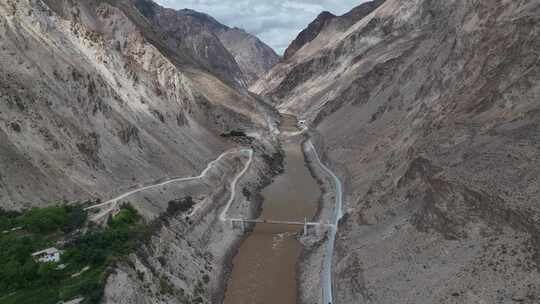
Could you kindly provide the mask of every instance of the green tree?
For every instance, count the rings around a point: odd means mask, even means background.
[[[56,269],[57,265],[54,263],[40,263],[38,269],[37,273],[40,278],[40,281],[50,286],[55,285],[61,280],[62,276],[62,272]]]
[[[36,279],[37,275],[38,268],[38,264],[35,262],[30,258],[28,258],[22,266],[21,268],[20,275],[21,277],[24,281],[24,285],[28,285],[33,281]]]
[[[54,232],[65,226],[67,222],[67,212],[65,207],[48,207],[40,209],[36,208],[32,209],[23,215],[22,222],[28,230],[34,233],[47,233]]]
[[[19,274],[19,270],[21,266],[21,265],[18,261],[14,260],[10,260],[10,261],[3,265],[2,274],[2,278],[7,284],[8,288],[17,288],[24,285],[24,282]]]

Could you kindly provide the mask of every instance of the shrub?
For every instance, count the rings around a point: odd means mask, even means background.
[[[122,206],[120,211],[116,216],[112,217],[109,223],[109,227],[114,229],[116,228],[120,228],[128,226],[136,223],[140,218],[139,214],[138,213],[131,205],[127,204]]]
[[[171,285],[166,277],[162,275],[160,278],[160,293],[164,295],[169,294],[174,294],[174,287]]]
[[[232,130],[226,133],[222,133],[221,136],[224,137],[245,137],[247,136],[246,133],[240,130]]]
[[[21,213],[14,211],[7,211],[1,208],[0,209],[0,230],[8,230],[16,226],[17,221],[16,220],[17,217],[20,217]]]
[[[46,234],[54,232],[61,231],[68,233],[80,228],[85,222],[87,218],[87,213],[79,206],[72,206],[65,205],[61,206],[57,206],[42,208],[35,208],[28,211],[16,218],[15,223],[23,226],[30,232],[40,234]]]
[[[137,244],[147,230],[140,222],[140,217],[136,210],[128,205],[124,205],[116,216],[111,219],[111,225],[104,229],[98,227],[90,228],[88,232],[77,237],[65,247],[61,262],[70,266],[64,270],[59,270],[56,263],[36,263],[30,255],[34,252],[51,246],[67,233],[78,229],[84,225],[87,215],[81,207],[75,206],[59,206],[40,209],[32,209],[21,214],[0,211],[0,219],[8,219],[14,225],[24,225],[27,231],[23,233],[14,233],[0,234],[0,297],[3,303],[37,303],[35,300],[40,298],[40,294],[47,295],[42,302],[52,304],[62,300],[69,300],[82,295],[85,299],[83,303],[100,303],[106,278],[109,274],[106,269],[135,250]],[[87,266],[92,268],[73,279],[71,274]]]
[[[169,201],[166,213],[169,215],[175,215],[180,212],[186,212],[190,210],[194,205],[194,204],[193,200],[191,196],[187,196],[186,198]]]

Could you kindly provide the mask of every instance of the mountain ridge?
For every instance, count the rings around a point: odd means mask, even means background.
[[[4,143],[2,157],[16,161],[2,161],[3,171],[13,173],[2,177],[1,200],[6,208],[29,207],[64,199],[92,199],[142,180],[150,180],[184,172],[194,172],[221,150],[231,146],[218,135],[237,125],[265,129],[266,118],[255,110],[260,104],[242,89],[230,86],[208,72],[207,67],[161,40],[161,36],[128,1],[114,1],[114,6],[107,1],[92,1],[68,3],[63,1],[47,0],[48,5],[26,1],[17,2],[9,1],[1,5],[2,67],[2,135]],[[31,58],[46,58],[38,62]],[[202,135],[208,142],[198,140]],[[45,37],[36,40],[36,34]],[[125,168],[134,167],[131,173]]]
[[[203,64],[215,69],[226,79],[233,79],[235,83],[245,88],[255,81],[279,61],[279,56],[268,46],[255,36],[236,28],[232,28],[221,23],[207,14],[190,9],[177,10],[170,8],[164,8],[154,3],[150,0],[132,0],[148,13],[150,20],[163,29],[169,37],[176,37],[174,41],[170,41],[171,45],[184,48],[186,52],[196,53],[194,57],[203,58]]]
[[[84,300],[118,304],[151,303],[219,302],[223,297],[228,266],[234,249],[240,238],[234,230],[223,228],[216,213],[229,200],[229,183],[242,169],[248,158],[239,153],[223,153],[249,148],[255,151],[245,178],[237,182],[243,193],[254,193],[266,184],[275,170],[274,158],[278,162],[279,151],[271,130],[277,126],[278,114],[264,100],[248,92],[241,83],[227,75],[242,75],[239,69],[229,70],[227,65],[214,65],[198,52],[177,47],[175,38],[145,16],[152,16],[153,7],[135,7],[133,1],[94,0],[82,1],[47,0],[0,0],[0,160],[0,209],[5,210],[27,210],[58,205],[95,205],[135,189],[169,180],[173,182],[122,198],[121,204],[129,203],[141,217],[141,226],[148,234],[126,258],[108,262],[107,271],[98,271],[100,278],[73,288],[75,294],[81,288],[91,288],[93,298]],[[192,45],[214,47],[236,64],[215,35],[191,33]],[[99,214],[109,215],[114,205],[106,205],[88,211],[88,218],[98,221]],[[34,286],[8,294],[2,291],[2,301],[15,297],[25,297],[35,291]],[[47,292],[47,303],[70,297],[56,288]],[[170,206],[189,197],[194,209],[182,211]],[[256,210],[254,204],[237,211],[241,216],[252,217]],[[80,233],[93,233],[99,224],[88,222]],[[251,136],[236,138],[221,136],[239,130]],[[198,176],[202,171],[206,174],[200,178],[181,181],[177,177]],[[220,161],[212,163],[220,155]]]
[[[301,31],[298,35],[290,44],[285,51],[284,56],[284,60],[288,60],[290,58],[305,45],[314,40],[326,27],[331,26],[332,23],[343,31],[347,29],[354,24],[372,12],[385,2],[385,0],[376,0],[374,1],[367,1],[355,7],[348,12],[340,16],[335,15],[330,12],[326,11],[321,12],[305,29]]]
[[[345,28],[331,21],[313,39],[251,86],[251,90],[272,100],[280,110],[306,119],[319,150],[343,179],[346,191],[346,212],[340,224],[333,264],[335,303],[393,303],[400,302],[429,303],[503,303],[515,301],[533,303],[540,299],[538,280],[540,260],[539,224],[540,210],[537,206],[539,181],[531,177],[538,174],[538,106],[540,67],[540,19],[540,4],[533,1],[409,1],[387,0],[371,12]],[[320,296],[311,277],[303,284],[301,297],[305,303],[317,302]],[[308,248],[313,253],[305,258],[317,264],[325,255],[317,246]],[[307,267],[302,273],[314,274]]]

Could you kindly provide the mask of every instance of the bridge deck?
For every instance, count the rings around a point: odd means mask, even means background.
[[[232,223],[233,222],[238,222],[264,224],[273,224],[290,225],[305,226],[303,225],[312,226],[321,226],[326,225],[326,224],[315,222],[309,222],[289,221],[278,221],[274,220],[258,219],[230,219]]]

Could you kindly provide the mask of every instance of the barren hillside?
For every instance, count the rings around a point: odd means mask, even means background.
[[[539,204],[540,132],[539,119],[540,81],[540,3],[536,1],[498,1],[387,0],[345,28],[336,22],[327,22],[312,40],[302,45],[293,56],[276,66],[264,77],[252,86],[252,90],[272,98],[280,109],[307,118],[328,160],[344,179],[346,187],[346,213],[340,224],[334,266],[335,303],[537,303],[540,299],[540,208]],[[318,300],[318,294],[304,295],[312,302]]]
[[[203,66],[217,74],[226,82],[234,86],[245,88],[257,80],[279,61],[279,56],[268,46],[254,36],[238,28],[231,28],[219,22],[211,16],[189,9],[176,10],[161,7],[150,0],[132,0],[139,9],[152,23],[163,31],[166,43],[172,48],[180,50],[184,53],[190,54]]]
[[[197,26],[187,21],[189,33],[185,35],[168,27],[186,20],[176,19],[174,11],[160,10],[159,14],[170,15],[172,24],[161,24],[150,17],[146,1],[110,0],[75,1],[53,0],[1,0],[0,9],[0,209],[17,209],[49,206],[64,200],[70,203],[89,200],[107,200],[123,193],[175,177],[195,177],[208,168],[201,178],[154,188],[125,198],[143,217],[148,232],[147,239],[137,239],[137,249],[121,260],[107,261],[109,266],[91,287],[96,298],[104,303],[213,303],[221,300],[234,245],[241,239],[233,229],[225,229],[218,216],[231,194],[231,182],[249,160],[239,152],[239,145],[249,146],[255,150],[252,165],[245,170],[246,179],[239,182],[238,204],[230,208],[238,214],[251,216],[258,204],[247,204],[245,196],[263,186],[271,175],[275,143],[269,132],[276,125],[276,111],[245,90],[242,70],[215,35],[191,30]],[[19,290],[6,294],[2,293],[2,300],[18,296],[31,299],[33,290]],[[234,130],[251,135],[235,142],[221,135]],[[173,206],[187,199],[194,204],[187,211]],[[53,293],[48,293],[47,302],[67,296]],[[200,52],[196,49],[216,50],[217,54]],[[227,64],[219,58],[229,59]]]
[[[234,128],[261,129],[266,127],[266,116],[257,109],[259,102],[248,95],[229,86],[198,63],[199,59],[169,46],[159,28],[155,27],[128,1],[14,1],[8,0],[0,2],[0,135],[2,139],[0,150],[0,203],[5,208],[19,208],[47,204],[61,199],[78,200],[109,197],[133,185],[173,176],[189,176],[199,172],[222,151],[231,146],[218,135]]]

